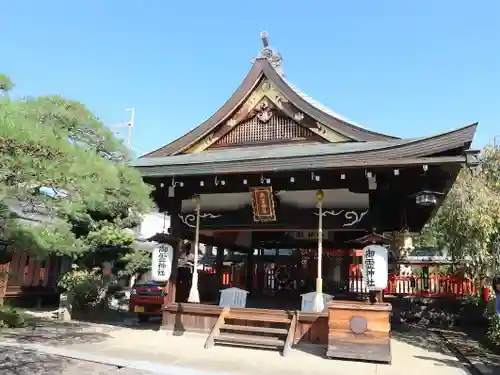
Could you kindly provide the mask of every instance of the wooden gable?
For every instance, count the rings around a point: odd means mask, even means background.
[[[241,84],[229,99],[208,119],[184,135],[142,157],[160,157],[194,153],[218,147],[245,147],[253,145],[278,143],[319,142],[329,143],[336,142],[358,142],[394,140],[399,138],[368,130],[347,120],[298,90],[285,79],[281,65],[282,57],[263,40],[264,47]]]
[[[264,77],[243,103],[229,116],[227,120],[193,145],[184,153],[193,153],[215,148],[228,147],[237,147],[278,143],[313,142],[321,142],[325,143],[350,141],[349,139],[335,132],[297,109],[268,79]]]
[[[209,147],[209,149],[236,146],[246,146],[270,143],[280,143],[303,142],[311,141],[318,142],[325,142],[325,140],[307,128],[300,125],[296,122],[289,118],[278,114],[274,114],[269,120],[263,121],[257,116],[244,121],[219,139]]]

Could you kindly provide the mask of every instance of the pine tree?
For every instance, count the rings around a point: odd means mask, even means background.
[[[127,164],[131,156],[127,149],[100,120],[81,103],[56,96],[14,99],[7,95],[13,84],[6,76],[0,75],[0,91],[4,92],[0,99],[0,207],[1,237],[13,242],[12,249],[24,249],[43,257],[50,253],[64,254],[90,263],[110,259],[128,258],[137,251],[132,246],[134,237],[124,229],[133,227],[139,223],[140,215],[151,210],[150,189],[142,180],[138,172]],[[35,225],[23,226],[7,208],[11,201],[20,202],[31,211],[44,215],[48,219]],[[142,254],[143,264],[147,257]]]

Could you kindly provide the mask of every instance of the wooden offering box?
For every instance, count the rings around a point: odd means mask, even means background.
[[[385,303],[374,303],[355,301],[336,301],[334,300],[328,303],[328,340],[327,357],[334,358],[364,360],[388,363],[392,361],[390,346],[390,316],[392,308],[391,304]]]

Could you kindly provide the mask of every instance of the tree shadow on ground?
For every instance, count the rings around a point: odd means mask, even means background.
[[[443,368],[450,367],[463,368],[467,369],[469,373],[473,374],[477,374],[477,370],[476,370],[468,363],[452,359],[448,359],[431,357],[418,355],[416,355],[413,357],[422,360],[426,360],[434,362],[434,366],[439,367],[445,367]]]
[[[161,324],[161,316],[156,317],[152,317],[147,321],[140,323],[136,315],[128,312],[102,307],[97,307],[95,308],[88,308],[83,311],[74,311],[72,315],[73,319],[80,322],[103,324],[105,325],[124,328],[123,327],[140,330],[153,330],[157,331],[160,330]]]
[[[74,361],[60,357],[37,352],[37,351],[11,347],[2,347],[0,351],[0,373],[3,375],[30,375],[34,374],[41,375],[58,375],[63,373],[67,367],[71,365]]]
[[[161,324],[161,316],[155,316],[144,322],[139,322],[137,315],[121,310],[99,306],[95,307],[88,307],[83,310],[74,310],[72,313],[72,322],[83,324],[97,324],[120,328],[128,328],[140,330],[153,330],[157,331],[160,330]],[[34,319],[42,319],[51,320],[53,315],[55,315],[56,310],[52,309],[31,309],[25,312]]]
[[[471,361],[475,361],[480,362],[500,373],[500,354],[489,348],[485,341],[485,335],[478,332],[467,332],[451,329],[442,329],[438,332],[445,337],[448,342],[454,346],[465,356]]]
[[[99,326],[84,322],[63,322],[44,319],[35,318],[27,320],[27,326],[23,328],[4,329],[0,330],[0,338],[6,340],[6,339],[21,343],[34,343],[57,346],[73,344],[94,343],[103,341],[110,337],[109,333],[112,329],[111,327]]]
[[[447,354],[448,352],[441,338],[436,334],[424,327],[412,326],[403,324],[392,325],[391,332],[391,338],[409,345],[418,347],[429,351]]]
[[[473,334],[462,331],[460,328],[450,329],[443,329],[412,326],[403,324],[399,324],[392,328],[391,337],[406,344],[422,348],[428,351],[436,352],[451,356],[457,356],[456,351],[460,352],[457,358],[458,361],[450,359],[442,359],[415,355],[416,358],[432,360],[446,365],[458,367],[462,365],[468,367],[468,361],[474,363],[479,362],[485,365],[495,373],[500,373],[500,355],[489,349],[484,343]],[[476,336],[481,336],[480,331]],[[484,341],[484,332],[482,337]],[[450,345],[453,350],[450,350]]]

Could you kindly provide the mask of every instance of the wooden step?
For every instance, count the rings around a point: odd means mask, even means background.
[[[240,313],[235,313],[231,311],[228,315],[224,316],[226,320],[232,319],[233,320],[241,320],[258,321],[274,323],[284,323],[289,324],[291,321],[291,319],[286,317],[281,316],[263,315],[255,315]]]
[[[256,336],[239,334],[230,334],[221,332],[215,339],[216,343],[221,343],[237,345],[252,346],[261,347],[278,348],[282,348],[285,344],[285,340],[273,337]]]
[[[241,332],[263,333],[267,333],[277,335],[288,335],[288,329],[282,328],[261,327],[255,326],[249,326],[235,325],[225,324],[219,329],[223,330]]]

